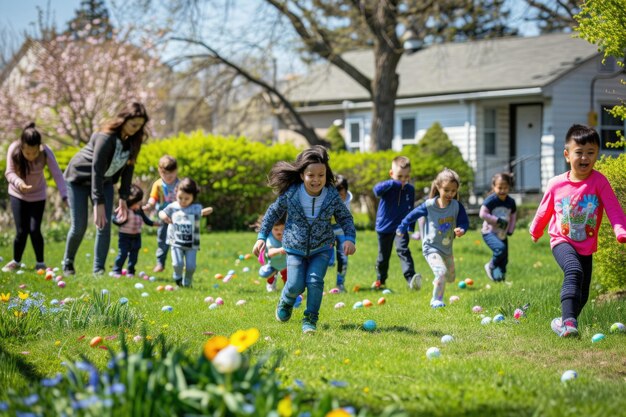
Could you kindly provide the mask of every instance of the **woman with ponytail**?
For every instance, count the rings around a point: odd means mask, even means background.
[[[44,241],[41,231],[41,226],[47,195],[47,186],[43,168],[47,166],[55,182],[64,202],[67,200],[67,190],[63,176],[52,150],[41,141],[41,136],[34,123],[30,123],[24,129],[19,140],[13,142],[9,147],[7,157],[5,176],[9,185],[8,192],[16,229],[16,234],[13,246],[13,259],[1,269],[5,272],[14,271],[20,267],[28,236],[30,236],[36,258],[36,270],[45,269],[44,252]]]

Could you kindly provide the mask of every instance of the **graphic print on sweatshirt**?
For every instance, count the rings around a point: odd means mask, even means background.
[[[560,219],[560,225],[561,233],[574,241],[583,241],[588,237],[594,237],[597,221],[597,209],[599,205],[599,201],[597,196],[592,194],[585,194],[579,199],[575,196],[567,196],[557,203],[555,207]]]
[[[192,214],[187,214],[182,211],[177,211],[173,214],[172,221],[172,225],[174,229],[174,233],[173,237],[175,247],[192,248],[194,241],[194,230],[195,216]]]

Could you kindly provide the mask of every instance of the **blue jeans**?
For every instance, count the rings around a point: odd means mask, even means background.
[[[388,275],[389,262],[393,245],[395,242],[396,251],[401,263],[401,268],[406,281],[409,282],[415,273],[414,262],[409,247],[410,237],[408,233],[400,237],[393,233],[382,233],[378,232],[378,255],[376,267],[377,275],[377,280],[385,285]]]
[[[169,252],[169,246],[166,241],[167,235],[168,224],[162,222],[157,230],[157,248],[156,252],[157,264],[164,266],[166,261],[168,250]]]
[[[192,283],[193,275],[196,268],[196,259],[197,249],[186,249],[175,247],[171,247],[172,257],[172,263],[174,271],[173,276],[174,280],[181,280],[184,286],[190,286]],[[183,274],[183,269],[184,271],[184,277]]]
[[[318,318],[324,289],[324,277],[326,273],[333,248],[331,248],[310,256],[302,256],[290,254],[287,255],[287,281],[283,289],[281,296],[281,300],[285,303],[292,306],[294,305],[298,296],[307,290],[306,309],[304,313],[305,317],[308,316],[311,321],[316,322]]]
[[[119,233],[118,242],[118,254],[115,260],[114,265],[113,272],[120,274],[125,261],[128,257],[128,262],[127,269],[129,274],[135,274],[135,267],[137,263],[139,251],[142,245],[141,234],[135,234]]]
[[[488,233],[482,235],[485,242],[492,251],[493,255],[491,262],[493,269],[498,268],[501,270],[503,275],[505,274],[508,262],[508,239],[502,240],[498,237],[496,233]]]
[[[64,262],[74,263],[76,254],[82,242],[87,227],[89,216],[89,201],[91,198],[91,184],[78,184],[69,182],[67,186],[71,218],[71,226],[67,236],[64,258]],[[113,185],[110,181],[105,181],[103,187],[103,192],[105,199],[105,217],[107,220],[104,228],[97,230],[96,235],[94,249],[94,255],[93,272],[104,270],[109,249],[110,244],[111,224],[111,218],[113,205],[114,189]]]

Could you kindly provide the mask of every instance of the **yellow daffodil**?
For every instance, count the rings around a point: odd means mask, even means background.
[[[290,417],[293,415],[293,411],[291,397],[287,396],[285,397],[279,401],[277,408],[278,413],[280,417]]]
[[[351,415],[350,413],[343,409],[338,408],[340,409],[334,409],[327,413],[325,417],[350,417]]]
[[[219,352],[219,351],[229,345],[229,342],[227,338],[223,336],[214,336],[205,343],[203,350],[204,355],[208,360],[212,361]]]
[[[22,317],[24,314],[23,312],[19,311],[14,311],[14,316],[20,318],[18,317]]]
[[[27,292],[18,291],[18,295],[21,300],[25,300],[29,297],[29,293]]]
[[[0,301],[4,302],[8,302],[10,299],[10,293],[1,293],[0,296]]]
[[[252,345],[257,342],[260,336],[259,330],[255,328],[251,328],[246,330],[239,330],[232,334],[230,338],[230,344],[236,347],[239,352],[243,352]]]

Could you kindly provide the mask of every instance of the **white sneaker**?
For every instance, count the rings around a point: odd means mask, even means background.
[[[276,279],[274,282],[270,284],[271,283],[266,283],[266,288],[267,292],[275,292],[276,290]]]
[[[13,260],[10,261],[10,262],[5,265],[2,269],[3,272],[12,272],[20,268],[21,265],[15,261]]]
[[[422,285],[422,277],[420,273],[417,273],[413,275],[413,276],[410,280],[408,286],[409,284],[409,289],[414,290],[420,290]]]

